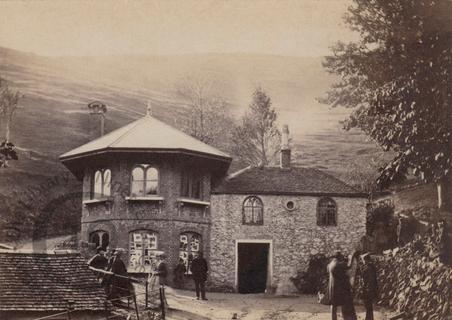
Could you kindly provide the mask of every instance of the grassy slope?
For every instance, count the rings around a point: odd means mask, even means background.
[[[11,162],[11,168],[0,171],[0,224],[22,225],[21,229],[30,228],[34,220],[27,217],[39,215],[50,200],[66,194],[80,192],[80,185],[74,178],[45,187],[56,176],[67,174],[67,170],[58,161],[59,155],[98,136],[98,120],[86,114],[83,109],[92,100],[101,100],[109,106],[106,129],[110,131],[140,117],[144,113],[146,100],[151,100],[155,117],[177,127],[186,116],[186,109],[175,92],[178,85],[188,76],[211,80],[213,92],[228,97],[232,114],[239,116],[248,104],[252,89],[261,84],[270,94],[279,112],[281,122],[289,123],[293,137],[295,163],[325,169],[346,178],[349,164],[363,158],[368,159],[379,154],[378,150],[358,133],[346,133],[338,129],[337,122],[345,116],[343,112],[332,112],[318,105],[315,98],[324,92],[333,79],[322,72],[319,58],[287,58],[275,56],[238,55],[130,56],[77,58],[73,57],[51,58],[0,48],[0,75],[12,81],[25,96],[20,102],[24,109],[18,110],[12,132],[12,140],[20,149],[20,161]],[[77,205],[65,203],[58,211],[68,219],[81,211]]]

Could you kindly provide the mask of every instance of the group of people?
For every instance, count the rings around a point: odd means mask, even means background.
[[[207,281],[208,267],[207,262],[204,258],[202,252],[199,252],[197,256],[191,261],[190,268],[195,285],[196,295],[197,299],[208,300],[206,297],[205,285],[206,279]],[[167,285],[168,269],[166,262],[165,263],[166,256],[165,254],[161,254],[157,256],[157,263],[155,271],[154,270],[153,275],[158,276],[160,286],[161,285]],[[174,284],[179,288],[183,287],[184,281],[184,276],[187,270],[183,260],[179,258],[179,262],[174,269]]]
[[[130,296],[133,291],[133,287],[127,277],[127,269],[125,263],[122,261],[121,256],[123,252],[121,249],[107,250],[102,247],[98,247],[96,250],[96,254],[87,262],[89,266],[95,269],[108,271],[110,273],[99,273],[98,278],[107,293],[107,298],[115,302],[120,300],[121,298]]]
[[[351,276],[349,274],[352,262],[358,255],[354,254],[349,261],[339,252],[336,252],[327,268],[329,276],[328,290],[326,294],[327,298],[327,304],[331,304],[332,320],[337,320],[337,307],[341,307],[342,316],[344,320],[356,320],[357,318],[353,302],[353,296]],[[373,320],[373,302],[376,300],[378,292],[378,286],[376,269],[371,260],[370,254],[368,253],[361,256],[363,262],[363,266],[361,272],[362,290],[362,294],[364,305],[366,309],[366,320]]]
[[[93,268],[99,270],[104,270],[110,272],[103,274],[99,273],[98,279],[105,288],[109,300],[118,300],[123,297],[130,296],[133,291],[133,287],[127,277],[127,269],[125,263],[121,260],[122,249],[106,250],[102,247],[98,247],[94,256],[88,261],[88,265]],[[207,261],[203,258],[203,253],[199,252],[197,256],[191,261],[190,268],[195,287],[197,299],[207,300],[205,288],[205,283],[207,279],[208,269]],[[161,252],[156,255],[156,264],[150,275],[151,278],[157,280],[159,285],[168,286],[168,277],[169,273],[165,253]],[[184,283],[184,278],[187,270],[183,260],[179,258],[179,262],[174,269],[174,283],[178,288],[182,288]]]

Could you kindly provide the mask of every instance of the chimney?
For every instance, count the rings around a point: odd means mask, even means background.
[[[289,132],[288,125],[284,125],[282,131],[281,143],[280,160],[280,164],[281,168],[285,169],[290,168],[291,156],[291,151],[289,143]]]

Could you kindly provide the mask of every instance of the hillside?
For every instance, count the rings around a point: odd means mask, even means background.
[[[146,101],[151,100],[154,116],[176,127],[186,119],[187,109],[176,93],[179,86],[187,78],[205,78],[212,84],[211,91],[227,99],[232,114],[237,117],[241,115],[247,106],[254,88],[259,84],[268,91],[279,114],[280,123],[288,123],[293,137],[294,158],[298,164],[323,168],[345,178],[349,169],[343,164],[354,162],[361,158],[378,156],[380,152],[359,133],[342,131],[337,123],[347,115],[346,110],[330,110],[314,100],[324,92],[333,79],[322,70],[320,58],[292,58],[277,56],[229,54],[146,56],[70,57],[49,58],[0,47],[0,75],[13,82],[24,95],[13,126],[11,139],[20,149],[20,161],[11,162],[11,167],[0,172],[0,225],[19,226],[19,230],[9,230],[13,233],[33,233],[32,226],[36,216],[40,216],[43,223],[50,223],[51,219],[42,218],[42,210],[63,216],[60,228],[78,229],[76,214],[80,213],[80,185],[57,160],[59,155],[98,136],[98,119],[86,114],[86,105],[93,100],[102,100],[108,107],[106,126],[107,132],[138,118],[144,113]],[[56,206],[54,199],[62,198]],[[55,232],[49,228],[48,233]]]

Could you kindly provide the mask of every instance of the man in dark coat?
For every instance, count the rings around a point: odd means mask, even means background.
[[[186,267],[182,258],[181,259],[180,257],[179,262],[174,269],[174,283],[177,288],[183,288],[184,284],[184,275],[186,272]]]
[[[95,255],[88,261],[88,265],[93,268],[97,269],[101,269],[103,270],[107,268],[108,260],[105,256],[105,251],[103,247],[99,246],[96,250],[96,255]]]
[[[207,261],[203,257],[203,253],[199,252],[197,257],[192,260],[191,266],[191,270],[195,285],[197,299],[199,300],[200,296],[202,300],[207,300],[205,290],[205,283],[207,279],[207,275],[208,271]]]
[[[110,285],[110,289],[108,299],[113,300],[118,303],[120,298],[130,296],[131,292],[131,285],[130,281],[126,277],[128,276],[127,269],[124,263],[121,258],[122,250],[116,249],[113,257],[110,271],[114,274],[111,276]]]
[[[370,253],[365,253],[367,254],[362,255],[362,260],[364,264],[362,272],[363,288],[363,300],[366,310],[366,316],[365,320],[374,320],[373,313],[373,302],[377,299],[378,293],[378,289],[377,274],[376,269],[374,265],[371,260]]]
[[[341,305],[341,312],[344,320],[355,320],[357,319],[353,304],[353,299],[351,286],[349,276],[348,278],[347,272],[348,266],[343,256],[340,252],[336,252],[332,260],[328,265],[327,268],[329,275],[328,293],[331,305],[332,316],[332,320],[337,320],[337,307]]]
[[[157,275],[159,280],[159,285],[168,285],[167,281],[168,269],[166,262],[165,263],[166,256],[164,253],[160,253],[162,254],[157,255],[157,265],[155,270],[154,271],[154,275]]]

